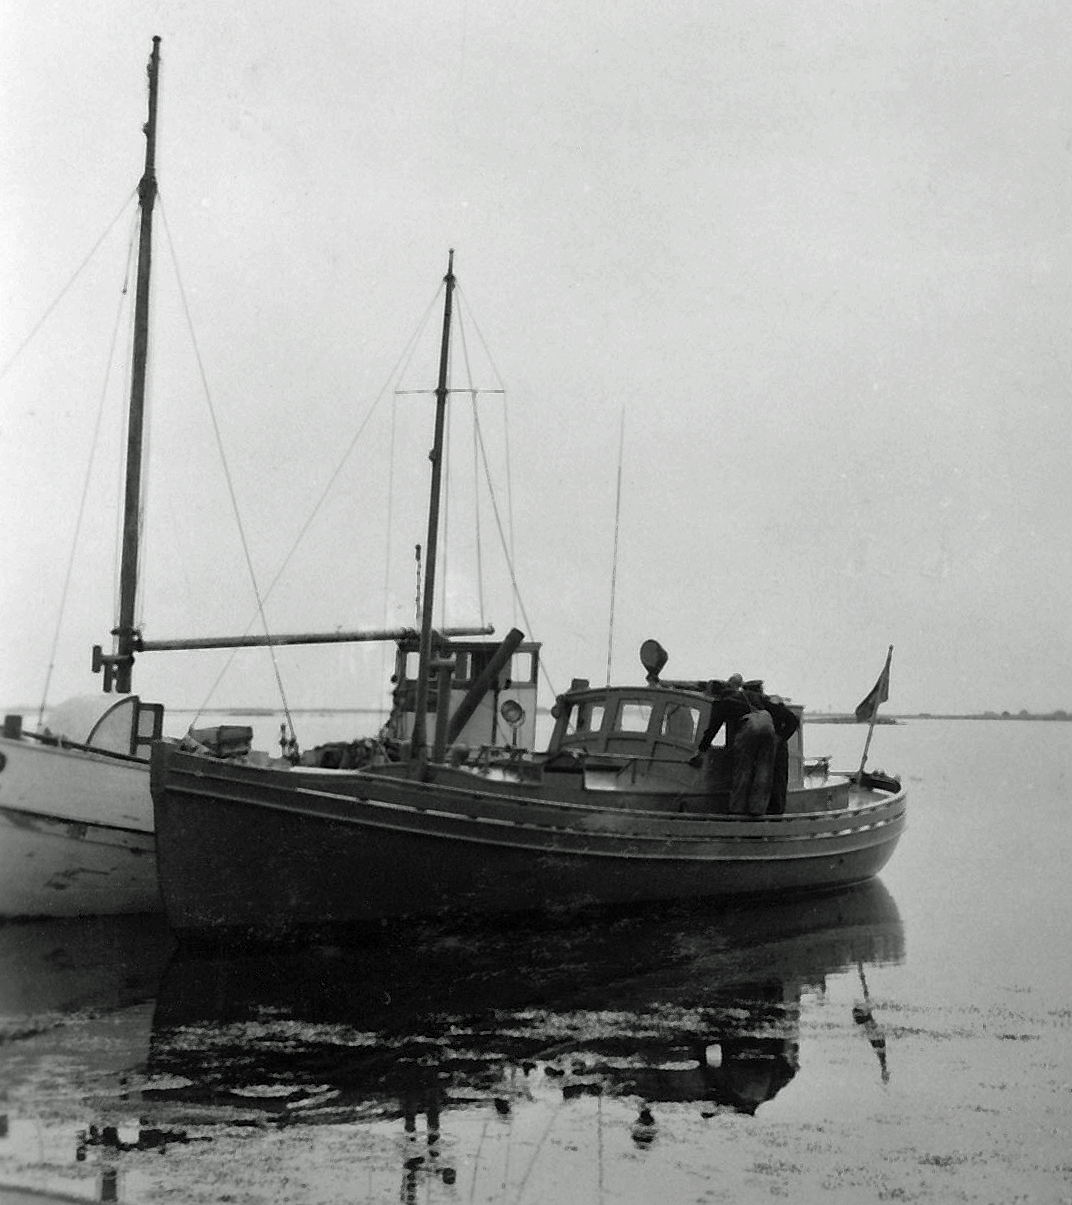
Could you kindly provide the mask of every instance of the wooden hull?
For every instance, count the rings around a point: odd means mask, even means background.
[[[754,818],[711,814],[623,809],[597,791],[589,804],[559,802],[534,783],[524,794],[504,793],[474,774],[464,789],[457,774],[422,782],[384,774],[259,768],[218,762],[158,744],[152,756],[160,891],[169,923],[179,935],[281,939],[296,931],[367,925],[387,918],[575,909],[658,900],[754,896],[826,890],[869,879],[888,861],[905,823],[904,793],[863,792],[850,808]]]
[[[3,766],[0,770],[0,917],[69,917],[142,913],[160,911],[148,762],[134,758],[36,743],[30,740],[2,738],[0,744]]]

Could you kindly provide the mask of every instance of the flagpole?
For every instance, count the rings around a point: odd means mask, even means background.
[[[878,707],[880,703],[886,696],[879,688],[884,684],[888,689],[889,673],[893,648],[891,644],[888,648],[886,663],[878,681],[872,693],[879,692],[879,694],[870,710],[869,727],[856,779],[857,783],[862,783],[863,775],[870,745],[877,719]]]
[[[856,782],[862,783],[863,774],[874,729],[876,722],[876,716],[873,715],[870,721],[867,735],[858,772],[857,771]]]

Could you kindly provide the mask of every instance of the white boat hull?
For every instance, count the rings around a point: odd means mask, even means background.
[[[160,910],[148,764],[143,759],[37,743],[26,738],[0,740],[3,767],[0,771],[0,917],[69,917],[153,912]]]

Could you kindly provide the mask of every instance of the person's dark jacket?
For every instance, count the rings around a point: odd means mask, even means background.
[[[761,699],[761,706],[771,714],[774,724],[776,734],[781,741],[788,741],[800,726],[800,721],[796,714],[787,706],[783,703],[764,695]]]
[[[789,707],[773,698],[750,691],[741,691],[723,696],[712,704],[708,725],[698,743],[697,755],[703,754],[710,746],[723,724],[727,724],[727,734],[730,739],[737,723],[753,710],[765,710],[771,715],[776,735],[780,741],[787,741],[799,729],[799,719]]]
[[[725,695],[713,702],[707,727],[701,737],[697,749],[697,755],[703,754],[710,746],[723,724],[727,725],[728,734],[732,732],[733,727],[752,710],[743,692]]]

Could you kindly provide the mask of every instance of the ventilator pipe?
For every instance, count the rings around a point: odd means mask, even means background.
[[[524,634],[514,627],[505,637],[487,666],[461,701],[448,726],[446,741],[448,745],[456,741],[483,698],[496,681],[512,655],[524,638]]]

